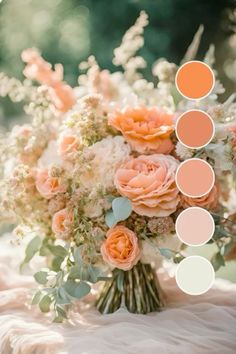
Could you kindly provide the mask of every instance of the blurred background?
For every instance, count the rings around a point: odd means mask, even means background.
[[[23,65],[20,58],[22,50],[29,47],[37,47],[42,52],[45,59],[53,64],[63,63],[65,71],[65,80],[72,85],[76,85],[79,72],[78,64],[92,54],[96,56],[97,60],[101,67],[115,70],[112,64],[113,51],[119,44],[124,33],[135,21],[141,9],[148,13],[150,22],[149,26],[145,29],[145,45],[141,52],[149,65],[144,74],[147,78],[151,79],[151,65],[157,59],[163,57],[178,64],[182,58],[200,24],[204,25],[205,29],[197,59],[202,59],[210,44],[216,44],[216,67],[220,78],[226,89],[226,93],[219,99],[223,100],[236,90],[236,0],[88,0],[0,0],[0,69],[9,75],[22,79],[22,73]],[[18,104],[13,104],[7,99],[0,98],[0,126],[7,128],[22,114],[22,107]],[[227,266],[220,269],[218,275],[236,282],[235,262],[230,262]],[[211,245],[198,248],[188,248],[189,254],[201,254],[210,258],[213,250]]]
[[[139,13],[143,9],[149,14],[150,24],[145,31],[145,47],[140,51],[147,61],[149,65],[145,72],[145,77],[150,78],[151,65],[157,58],[165,57],[170,61],[179,63],[199,26],[203,24],[205,28],[198,57],[202,59],[211,42],[216,45],[216,67],[219,72],[219,76],[227,89],[227,96],[235,90],[236,76],[236,35],[234,31],[236,22],[235,0],[104,0],[0,0],[0,71],[4,71],[10,76],[21,78],[23,65],[20,59],[20,54],[24,48],[33,47],[39,48],[46,60],[52,63],[63,63],[65,70],[65,79],[72,85],[76,84],[79,72],[78,64],[91,54],[95,55],[101,67],[114,70],[112,63],[113,49],[118,46],[124,33],[135,21]],[[6,99],[1,99],[0,118],[5,125],[10,123],[10,118],[18,115],[21,109],[20,105],[12,104]]]

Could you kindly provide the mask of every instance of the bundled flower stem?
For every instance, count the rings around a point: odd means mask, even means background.
[[[160,311],[164,304],[164,296],[155,272],[152,268],[150,264],[144,264],[140,262],[129,271],[114,270],[113,272],[111,280],[106,282],[100,294],[96,304],[98,310],[104,314],[112,313],[119,309],[122,306],[127,308],[129,312],[134,313],[144,314],[156,311]]]

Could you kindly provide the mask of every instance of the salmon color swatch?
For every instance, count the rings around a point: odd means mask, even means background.
[[[175,81],[177,88],[181,94],[185,97],[189,99],[200,99],[206,97],[212,90],[214,86],[215,81],[214,74],[210,67],[206,64],[200,61],[189,61],[181,66],[177,72],[176,76]]]
[[[209,241],[212,237],[214,233],[215,229],[215,225],[214,220],[210,213],[206,210],[202,208],[198,207],[190,207],[181,212],[178,217],[175,225],[176,229],[176,233],[178,237],[181,241],[187,245],[192,246],[199,246],[203,245]]]
[[[185,161],[181,163],[177,170],[176,175],[176,183],[179,190],[185,195],[194,198],[200,197],[206,195],[211,190],[213,186],[215,181],[215,177],[214,172],[211,166],[204,160],[194,158]]]
[[[214,135],[215,130],[214,128],[214,124],[210,116],[206,113],[200,110],[189,110],[180,116],[177,121],[176,128],[176,133],[177,137],[182,144],[189,148],[197,149],[206,146],[212,139]]]
[[[179,264],[176,270],[176,280],[177,284],[182,291],[190,295],[200,295],[206,293],[210,289],[214,282],[215,278],[215,273],[214,269],[212,265],[206,258],[199,256],[189,256],[182,260]]]

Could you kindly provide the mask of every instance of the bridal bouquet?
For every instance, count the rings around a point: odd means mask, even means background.
[[[1,135],[1,221],[15,223],[14,233],[18,242],[24,237],[32,235],[25,252],[25,258],[21,266],[22,271],[36,254],[44,257],[47,267],[40,270],[34,276],[39,285],[31,303],[38,304],[42,312],[55,311],[55,321],[59,322],[67,317],[67,311],[74,300],[82,298],[95,290],[93,284],[98,283],[96,306],[101,313],[114,312],[122,306],[135,313],[146,313],[159,310],[164,306],[164,297],[157,279],[156,271],[164,259],[178,263],[184,258],[184,247],[175,235],[175,220],[181,210],[193,205],[205,208],[212,213],[216,225],[215,234],[210,242],[215,244],[216,252],[211,260],[216,270],[224,264],[227,257],[234,257],[236,231],[233,222],[236,216],[236,207],[232,198],[235,192],[236,128],[234,94],[224,103],[218,103],[218,96],[225,90],[217,79],[212,94],[200,101],[188,101],[179,94],[174,83],[177,65],[160,58],[153,66],[153,81],[148,82],[140,72],[146,65],[145,60],[135,53],[143,46],[143,31],[148,22],[146,14],[142,11],[135,24],[126,33],[119,48],[114,51],[114,65],[119,66],[121,71],[111,73],[100,68],[93,56],[79,66],[86,72],[78,78],[78,87],[72,88],[63,80],[63,67],[59,63],[54,68],[44,60],[36,49],[27,49],[22,54],[22,60],[26,65],[24,71],[25,81],[21,82],[0,73],[0,96],[7,96],[15,102],[23,101],[26,114],[31,117],[27,123],[20,126],[14,126],[11,132]],[[177,141],[174,130],[176,119],[181,113],[190,108],[204,109],[214,120],[216,128],[215,136],[210,144],[199,150],[188,149]],[[181,194],[175,184],[175,176],[179,163],[191,157],[199,157],[211,163],[216,175],[216,183],[210,192],[203,197],[192,199]],[[202,31],[200,27],[182,62],[194,59]],[[211,67],[214,63],[214,47],[210,46],[204,60]]]

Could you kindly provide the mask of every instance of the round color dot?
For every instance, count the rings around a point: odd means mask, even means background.
[[[207,145],[211,141],[213,137],[215,132],[213,120],[211,118],[208,114],[200,110],[189,110],[180,116],[177,121],[176,126],[176,134],[179,141],[188,148],[197,149],[201,148]]]
[[[178,217],[175,225],[176,229],[176,233],[178,237],[181,241],[187,245],[192,246],[199,246],[203,245],[209,241],[212,237],[214,233],[215,229],[215,225],[214,220],[210,213],[206,210],[202,208],[198,207],[190,207],[181,212]]]
[[[190,295],[200,295],[206,293],[210,289],[214,282],[215,278],[215,274],[214,269],[212,265],[206,258],[199,256],[189,256],[180,262],[176,270],[176,281],[179,288],[184,292]]]
[[[196,198],[201,197],[205,195],[210,192],[214,185],[215,179],[215,175],[213,170],[211,166],[204,160],[196,158],[192,158],[185,161],[180,164],[177,170],[176,175],[176,183],[179,190],[185,195],[192,198]]]
[[[190,99],[201,99],[209,95],[212,90],[214,86],[215,82],[214,74],[211,68],[206,64],[200,61],[189,61],[181,66],[178,70],[176,76],[175,80],[176,86],[178,90],[185,98]]]

